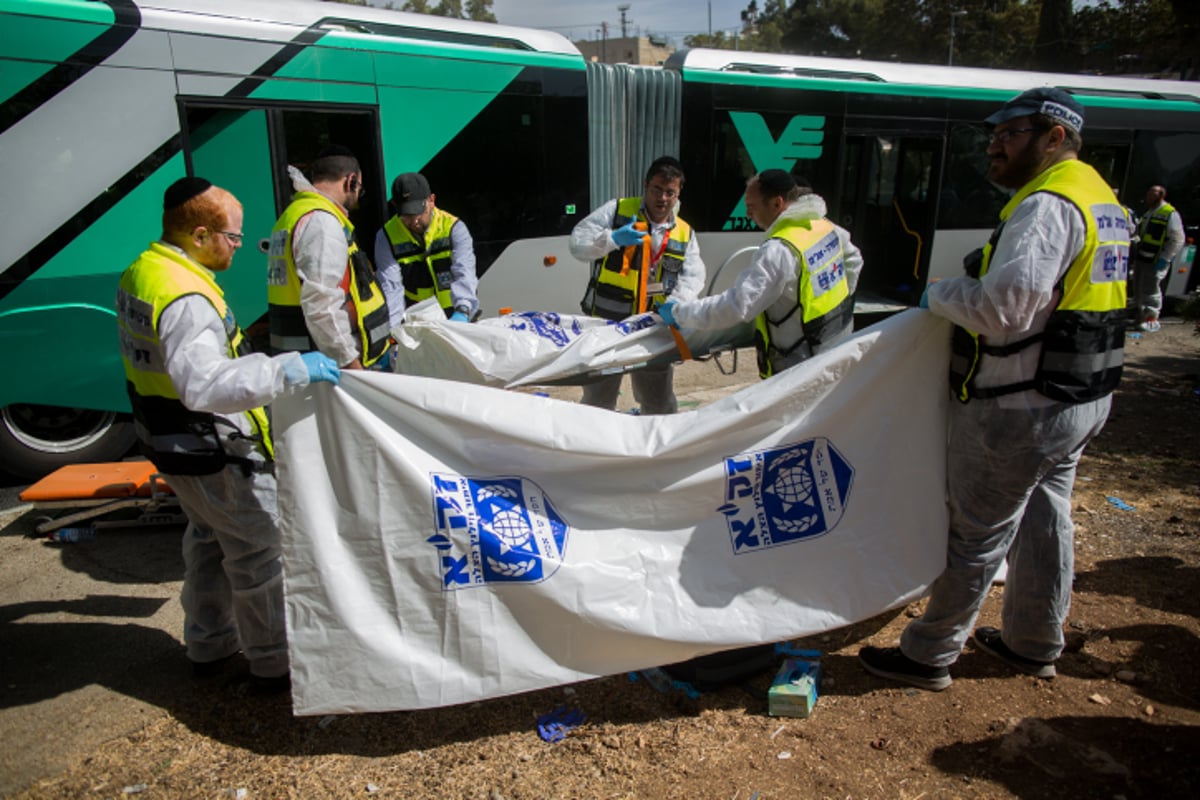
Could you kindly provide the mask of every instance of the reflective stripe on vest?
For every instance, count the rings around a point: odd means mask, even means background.
[[[371,265],[356,243],[353,234],[354,227],[341,208],[323,195],[313,192],[298,192],[272,229],[268,259],[268,300],[271,348],[277,352],[315,350],[300,303],[301,281],[296,270],[293,248],[295,227],[302,217],[313,211],[323,211],[334,215],[345,232],[347,245],[347,264],[340,286],[345,293],[346,305],[362,365],[367,367],[379,360],[387,350],[390,334],[390,321],[384,296],[376,281]]]
[[[581,307],[586,314],[612,320],[622,320],[644,309],[648,310],[668,297],[678,283],[692,233],[690,225],[676,215],[674,226],[669,230],[662,254],[643,284],[642,271],[646,248],[640,244],[615,250],[593,263],[590,278]],[[612,225],[613,231],[636,220],[650,226],[642,209],[642,197],[619,199]],[[642,285],[647,286],[646,297],[642,296]]]
[[[1023,187],[1000,212],[1001,223],[984,249],[980,277],[984,277],[1006,221],[1025,198],[1038,191],[1052,192],[1072,203],[1080,211],[1086,227],[1085,243],[1058,284],[1061,296],[1042,333],[1005,346],[983,344],[978,333],[955,326],[949,375],[952,388],[961,402],[1033,389],[1047,397],[1064,402],[1083,403],[1108,395],[1119,382],[1122,369],[1127,277],[1130,245],[1125,213],[1109,187],[1089,165],[1074,159],[1052,166]],[[1008,357],[1040,342],[1042,349],[1034,379],[1004,386],[981,388],[973,386],[981,356]]]
[[[431,216],[430,224],[420,242],[397,216],[393,216],[384,224],[384,231],[391,245],[392,253],[400,267],[407,305],[412,305],[436,294],[440,306],[449,314],[452,309],[453,259],[451,231],[458,218],[435,206]]]
[[[213,414],[189,410],[183,404],[167,372],[158,327],[162,312],[175,300],[192,294],[204,297],[223,321],[231,359],[249,352],[249,344],[240,330],[218,284],[207,271],[170,246],[155,242],[123,273],[117,291],[117,313],[121,355],[138,436],[147,457],[162,471],[169,474],[213,474],[231,463],[244,463],[248,460],[225,455],[216,426],[228,423]],[[274,457],[267,415],[261,406],[245,412],[260,453],[269,461]]]
[[[1166,240],[1170,220],[1176,209],[1171,205],[1165,202],[1158,208],[1149,212],[1143,217],[1139,226],[1139,241],[1137,249],[1138,260],[1156,261]]]
[[[845,329],[852,319],[853,307],[845,271],[845,255],[834,224],[824,219],[810,220],[785,220],[772,231],[771,238],[785,243],[797,258],[797,303],[779,320],[770,320],[765,311],[755,318],[755,339],[760,375],[764,379],[774,374],[776,359],[790,355],[805,342],[813,349]],[[785,345],[780,343],[779,326],[794,315],[797,310],[801,310],[802,335],[798,340]]]

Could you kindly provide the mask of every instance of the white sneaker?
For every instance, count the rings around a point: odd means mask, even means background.
[[[1140,330],[1146,332],[1159,332],[1161,329],[1161,323],[1156,319],[1146,319],[1139,327]]]

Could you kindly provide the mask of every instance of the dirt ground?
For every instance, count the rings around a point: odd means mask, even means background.
[[[1067,651],[1052,682],[1019,675],[969,645],[952,671],[954,685],[940,694],[895,687],[862,672],[854,657],[863,644],[891,645],[922,603],[796,644],[821,650],[824,679],[815,712],[807,719],[769,717],[764,696],[771,676],[690,699],[620,675],[461,707],[406,713],[293,718],[288,699],[250,696],[230,675],[203,683],[190,680],[179,639],[177,533],[105,532],[97,543],[60,547],[27,538],[35,512],[14,504],[0,516],[0,692],[0,793],[19,798],[345,798],[361,796],[509,800],[524,798],[1031,798],[1195,798],[1200,788],[1200,547],[1200,338],[1178,320],[1167,320],[1161,332],[1127,340],[1127,368],[1109,423],[1083,459],[1074,497],[1077,565]],[[712,364],[687,365],[677,380],[684,407],[709,401],[755,379],[752,354],[743,353],[737,373],[720,377]],[[535,732],[536,717],[565,704],[585,711],[588,721],[559,743],[545,744]],[[985,605],[979,623],[998,625],[1000,587]]]

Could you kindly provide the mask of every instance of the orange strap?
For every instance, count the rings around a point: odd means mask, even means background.
[[[684,361],[692,360],[692,355],[688,346],[678,327],[674,325],[670,325],[669,327],[678,349]]]

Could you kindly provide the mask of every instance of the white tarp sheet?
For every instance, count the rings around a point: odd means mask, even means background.
[[[666,363],[680,360],[679,349],[670,331],[652,314],[640,314],[617,323],[586,316],[539,312],[527,312],[486,319],[475,324],[449,323],[434,297],[405,310],[405,322],[392,331],[398,347],[395,370],[399,373],[501,387],[579,383],[600,375],[620,372],[636,365]],[[753,325],[747,324],[729,329],[683,332],[691,355],[698,357],[713,351],[753,344]]]
[[[830,352],[699,410],[661,417],[624,415],[542,397],[447,381],[390,374],[344,372],[341,387],[320,386],[274,404],[295,714],[314,714],[412,709],[462,703],[677,661],[729,647],[785,640],[850,624],[918,598],[944,566],[947,516],[943,497],[948,326],[926,312],[912,310],[865,330]]]

